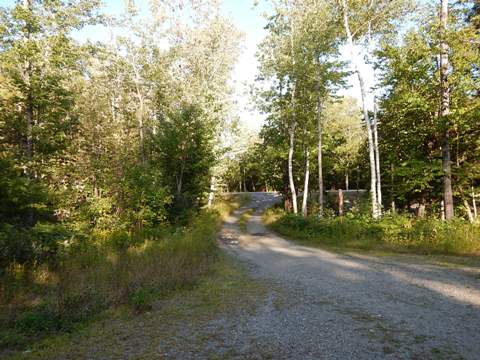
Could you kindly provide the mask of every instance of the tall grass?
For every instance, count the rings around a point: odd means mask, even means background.
[[[223,219],[230,214],[230,213],[244,205],[249,201],[251,197],[248,193],[234,194],[228,194],[228,193],[220,196],[217,202],[215,203],[214,208],[220,215]]]
[[[142,311],[148,309],[154,300],[176,289],[190,286],[211,270],[218,257],[216,233],[223,217],[241,205],[241,199],[230,201],[219,201],[212,210],[204,210],[186,226],[167,226],[134,233],[119,231],[99,235],[65,246],[56,256],[55,266],[45,264],[27,268],[18,266],[10,269],[1,276],[0,295],[0,348],[20,347],[52,332],[70,330],[78,323],[87,320],[106,309],[122,305],[134,311]]]
[[[273,209],[266,212],[264,219],[270,226],[274,230],[293,239],[299,240],[306,243],[344,248],[363,249],[375,249],[432,254],[480,255],[480,226],[476,224],[471,224],[461,220],[450,222],[445,222],[434,219],[419,219],[401,215],[387,215],[379,221],[375,221],[368,217],[337,217],[320,219],[314,216],[306,218],[285,213],[277,209]]]

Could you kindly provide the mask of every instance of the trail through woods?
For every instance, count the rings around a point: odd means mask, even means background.
[[[191,289],[185,289],[155,303],[149,311],[133,316],[115,316],[100,320],[84,331],[76,333],[66,339],[54,341],[45,349],[24,354],[26,359],[280,359],[476,359],[480,353],[480,269],[463,267],[449,268],[428,263],[420,256],[379,257],[355,254],[342,254],[297,245],[270,232],[261,222],[262,210],[280,200],[280,196],[273,193],[252,193],[250,202],[227,219],[219,235],[222,250],[220,268]],[[239,226],[240,217],[247,219],[246,226]],[[244,212],[253,213],[248,217],[241,217]]]

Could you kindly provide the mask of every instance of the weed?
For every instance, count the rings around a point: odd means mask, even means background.
[[[278,209],[265,211],[264,221],[274,230],[293,239],[314,245],[322,245],[343,248],[370,250],[391,250],[401,252],[413,252],[425,254],[439,254],[476,255],[480,254],[480,226],[462,221],[443,222],[435,219],[419,219],[398,215],[389,215],[378,221],[365,217],[324,218],[312,217],[305,218],[291,214],[287,214]]]
[[[251,217],[253,213],[253,209],[248,209],[242,213],[238,220],[238,223],[240,228],[242,232],[247,232],[247,224]]]
[[[138,313],[149,309],[154,300],[174,290],[190,286],[200,277],[211,270],[218,257],[216,233],[221,220],[218,211],[203,211],[186,226],[143,230],[136,233],[120,231],[93,237],[86,242],[73,243],[58,256],[55,267],[20,268],[8,274],[10,279],[7,283],[2,280],[2,293],[0,299],[0,348],[19,347],[31,343],[32,339],[44,336],[56,332],[70,329],[76,324],[86,321],[103,310],[125,304]]]

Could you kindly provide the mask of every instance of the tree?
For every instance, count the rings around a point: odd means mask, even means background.
[[[379,115],[382,122],[380,146],[390,166],[388,177],[394,180],[389,187],[392,200],[397,201],[401,206],[418,203],[421,207],[430,206],[437,215],[440,210],[440,198],[443,198],[442,144],[444,140],[443,136],[448,129],[450,143],[454,144],[450,149],[451,162],[452,190],[454,198],[461,204],[470,201],[472,185],[474,190],[478,180],[478,146],[473,139],[478,129],[473,118],[477,112],[478,107],[476,67],[480,53],[475,43],[478,35],[465,18],[463,8],[452,8],[450,19],[452,31],[442,34],[438,31],[438,18],[426,15],[420,19],[421,25],[407,32],[400,41],[388,36],[381,44],[378,65],[382,73],[381,85],[385,90],[385,94],[381,101],[381,111]],[[441,101],[441,87],[439,65],[437,60],[441,43],[446,38],[449,44],[449,96],[450,100],[448,125],[439,119],[439,105]],[[463,205],[456,210],[468,214],[468,209]]]
[[[409,1],[396,0],[394,1],[385,1],[381,0],[368,2],[340,0],[341,11],[343,19],[343,24],[350,53],[351,61],[357,76],[360,87],[362,102],[363,115],[367,126],[367,133],[369,154],[370,170],[370,176],[371,182],[370,187],[372,206],[372,216],[376,218],[380,217],[382,208],[381,199],[381,175],[379,171],[380,167],[378,155],[375,150],[375,131],[376,122],[370,118],[366,101],[367,91],[362,71],[361,56],[356,50],[355,39],[360,39],[366,35],[377,34],[389,30],[393,21],[404,13],[408,7]],[[351,21],[352,18],[356,19],[353,32]]]
[[[448,18],[448,0],[441,0],[440,19],[440,30],[441,34],[440,53],[440,94],[441,102],[439,115],[444,127],[443,137],[441,146],[442,152],[443,187],[445,219],[450,220],[454,217],[453,198],[451,178],[451,160],[449,144],[449,130],[448,117],[450,113],[450,92],[448,80],[449,68],[448,44],[447,43],[446,38]]]
[[[322,108],[321,103],[341,82],[345,74],[341,71],[342,65],[336,58],[338,50],[338,41],[335,25],[335,17],[331,14],[332,9],[326,1],[317,2],[307,0],[303,1],[282,3],[275,8],[276,14],[270,18],[269,34],[261,46],[262,52],[260,56],[262,79],[273,82],[268,91],[260,92],[263,99],[269,105],[262,105],[264,110],[271,113],[267,127],[278,127],[282,129],[281,134],[285,133],[288,146],[286,165],[286,177],[288,181],[288,191],[284,190],[286,196],[291,197],[292,212],[297,213],[294,158],[297,145],[302,147],[302,162],[304,162],[302,212],[306,217],[309,188],[311,146],[313,139],[311,135],[316,127],[318,132],[317,139],[321,143],[321,112]],[[318,159],[321,166],[321,144],[320,146]],[[269,131],[263,133],[266,136],[274,135]],[[320,175],[319,186],[322,186]]]

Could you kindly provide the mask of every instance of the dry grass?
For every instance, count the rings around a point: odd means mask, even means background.
[[[139,313],[150,309],[152,302],[176,290],[192,286],[200,278],[211,271],[218,259],[218,250],[216,234],[223,218],[244,203],[246,198],[237,196],[217,202],[212,210],[204,210],[186,227],[167,227],[147,230],[133,234],[122,232],[113,232],[107,236],[88,239],[65,248],[58,256],[55,266],[42,265],[28,269],[20,267],[12,268],[10,272],[2,276],[0,288],[0,356],[2,349],[18,349],[50,334],[69,330],[110,308],[126,305],[134,311]]]
[[[159,348],[182,354],[185,346],[200,352],[204,350],[211,339],[205,338],[204,329],[212,319],[217,319],[245,312],[253,314],[265,298],[269,289],[263,283],[251,279],[243,266],[228,256],[220,255],[207,274],[200,277],[194,286],[184,287],[152,302],[152,309],[141,313],[132,313],[131,307],[121,307],[103,312],[95,321],[84,323],[72,332],[58,334],[46,338],[29,347],[28,353],[14,352],[7,358],[14,359],[51,359],[68,358],[72,359],[125,357],[127,353],[133,358],[163,358],[158,354]],[[186,329],[191,335],[186,345],[182,336],[177,337],[176,333],[185,334]],[[173,343],[172,338],[176,339]]]

